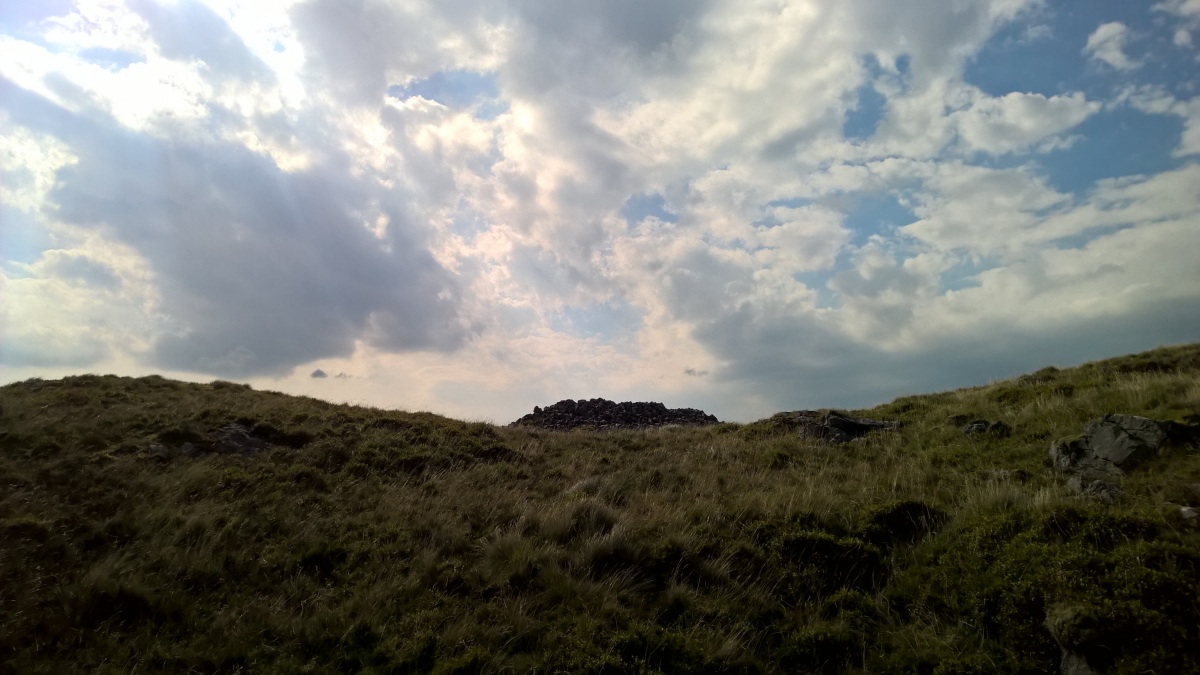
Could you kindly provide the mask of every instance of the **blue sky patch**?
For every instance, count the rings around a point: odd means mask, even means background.
[[[0,262],[32,263],[46,250],[54,244],[44,226],[26,211],[6,205],[0,205]]]
[[[678,214],[668,211],[665,198],[659,193],[644,193],[631,196],[620,209],[619,213],[627,222],[632,227],[649,217],[654,217],[664,222],[674,223],[678,221]]]
[[[478,119],[491,121],[495,119],[509,111],[510,107],[507,102],[497,99],[486,99],[479,102],[475,108],[474,115]]]
[[[119,71],[135,63],[144,63],[146,59],[143,55],[135,52],[95,47],[81,51],[79,55],[90,62],[103,67],[111,71]]]
[[[497,98],[500,94],[494,74],[460,70],[438,71],[427,78],[415,80],[405,85],[393,85],[388,88],[388,95],[402,99],[417,96],[440,103],[451,108],[464,108],[478,101]]]
[[[1178,95],[1185,82],[1194,78],[1179,78],[1180,74],[1195,70],[1194,53],[1175,47],[1172,43],[1175,21],[1165,21],[1163,12],[1149,11],[1149,4],[1124,0],[1090,0],[1086,2],[1052,3],[1046,8],[1029,14],[1027,18],[1002,27],[967,65],[963,78],[993,97],[1014,92],[1035,93],[1047,96],[1082,91],[1091,99],[1107,98],[1131,80],[1163,84]],[[1088,38],[1099,26],[1114,21],[1124,23],[1131,31],[1125,52],[1140,67],[1122,73],[1083,54]]]
[[[857,195],[853,208],[846,213],[844,225],[853,232],[852,243],[860,247],[873,235],[878,234],[889,236],[897,228],[915,222],[917,219],[912,210],[900,203],[899,199],[893,194],[864,194]]]
[[[1149,114],[1130,107],[1124,106],[1099,112],[1068,133],[1082,135],[1072,146],[1040,156],[1035,161],[1044,171],[1051,186],[1062,192],[1074,193],[1086,191],[1096,181],[1109,178],[1156,173],[1178,167],[1184,162],[1171,156],[1181,139],[1183,122],[1178,116]]]
[[[857,101],[855,107],[848,110],[843,125],[843,135],[848,139],[866,139],[874,135],[876,128],[883,118],[886,107],[887,99],[875,89],[874,84],[868,83],[861,86],[856,93]]]

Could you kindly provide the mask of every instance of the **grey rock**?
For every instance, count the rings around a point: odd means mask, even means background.
[[[1085,614],[1080,606],[1059,603],[1049,606],[1044,624],[1062,651],[1062,658],[1060,664],[1060,672],[1064,675],[1098,675],[1079,652],[1079,648],[1087,641],[1093,638],[1093,630],[1086,627]]]
[[[1069,479],[1067,485],[1071,491],[1085,496],[1097,498],[1106,504],[1112,504],[1122,492],[1120,487],[1108,481],[1077,475]]]
[[[214,444],[214,450],[219,453],[249,455],[255,455],[268,449],[270,445],[265,441],[251,435],[248,429],[238,424],[229,424],[212,433],[210,437]]]
[[[777,416],[781,421],[797,428],[798,437],[819,440],[829,444],[843,444],[862,439],[868,434],[874,431],[889,431],[901,428],[903,423],[899,421],[852,417],[836,411],[799,411],[792,413],[783,413]]]
[[[582,427],[603,430],[640,429],[672,425],[693,426],[715,424],[720,421],[714,416],[697,409],[669,409],[659,402],[616,402],[599,398],[588,400],[564,400],[544,408],[536,406],[533,412],[513,422],[510,426],[527,426],[558,430],[566,430]]]
[[[1151,419],[1130,415],[1110,414],[1089,423],[1081,436],[1056,441],[1051,444],[1049,452],[1051,463],[1058,470],[1083,476],[1087,478],[1117,477],[1158,453],[1167,439],[1163,425]]]
[[[1200,511],[1193,507],[1181,506],[1179,513],[1181,518],[1185,520],[1194,520],[1200,517]]]
[[[961,431],[966,435],[980,435],[985,434],[1003,438],[1011,435],[1011,427],[1002,421],[990,421],[982,419],[976,419],[961,427]]]
[[[1098,675],[1097,671],[1090,667],[1085,659],[1079,655],[1064,649],[1062,653],[1062,659],[1060,665],[1060,671],[1061,675]]]
[[[1155,456],[1166,440],[1167,436],[1163,425],[1156,421],[1147,418],[1122,414],[1110,414],[1088,424],[1084,432],[1084,436],[1094,457],[1108,461],[1117,466],[1128,469],[1149,458]]]
[[[178,449],[169,447],[159,444],[152,444],[146,447],[147,454],[152,458],[165,461],[173,458],[179,453]]]

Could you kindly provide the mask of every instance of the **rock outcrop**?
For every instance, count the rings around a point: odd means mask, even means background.
[[[1047,614],[1044,624],[1061,649],[1060,674],[1065,675],[1098,675],[1090,665],[1084,655],[1080,653],[1086,645],[1094,641],[1095,630],[1088,625],[1088,618],[1081,607],[1063,604],[1055,604],[1047,608]]]
[[[880,420],[865,418],[856,418],[837,411],[797,411],[788,413],[781,413],[775,417],[783,419],[786,415],[786,424],[797,428],[797,434],[802,438],[816,439],[832,444],[843,444],[862,437],[873,431],[884,431],[897,430],[904,424],[900,421]]]
[[[1120,476],[1140,463],[1156,455],[1167,439],[1167,434],[1163,424],[1147,418],[1122,414],[1110,414],[1088,423],[1082,435],[1053,442],[1049,452],[1052,465],[1062,471],[1093,479]]]
[[[212,454],[227,454],[254,456],[277,446],[296,448],[303,447],[313,439],[306,433],[287,434],[267,424],[244,423],[234,422],[201,434],[188,431],[172,430],[158,434],[158,441],[145,448],[149,456],[162,460],[169,460],[179,457],[194,458]]]
[[[601,398],[586,400],[563,400],[545,408],[535,407],[533,412],[513,422],[510,426],[529,426],[557,430],[568,430],[584,426],[601,430],[640,429],[672,425],[693,426],[716,424],[720,421],[714,416],[692,408],[670,409],[657,402],[615,402]]]
[[[1048,452],[1053,467],[1069,475],[1068,486],[1074,491],[1110,502],[1120,493],[1120,488],[1112,482],[1140,464],[1162,452],[1168,441],[1183,442],[1195,439],[1200,433],[1200,425],[1189,423],[1165,422],[1127,414],[1108,414],[1087,424],[1082,435],[1053,442]]]
[[[1002,438],[1010,436],[1012,431],[1011,427],[1003,421],[990,421],[983,419],[977,419],[969,422],[960,429],[964,435],[989,435]]]

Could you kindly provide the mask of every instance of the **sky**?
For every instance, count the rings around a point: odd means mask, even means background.
[[[1200,0],[658,0],[11,0],[0,4],[0,382],[82,373],[151,374],[193,381],[227,380],[330,400],[503,423],[561,399],[651,400],[745,422],[783,410],[874,405],[904,395],[981,384],[1027,372],[1200,339]]]

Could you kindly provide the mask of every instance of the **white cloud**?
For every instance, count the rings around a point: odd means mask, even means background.
[[[778,224],[765,227],[756,227],[749,238],[748,245],[763,247],[754,253],[756,258],[764,266],[788,273],[822,270],[833,266],[838,253],[849,241],[851,234],[842,224],[842,214],[828,209],[810,206],[798,208],[777,207],[771,212]]]
[[[1200,0],[1166,0],[1153,6],[1155,10],[1173,13],[1182,17],[1200,17]]]
[[[0,346],[0,362],[7,366],[91,366],[111,356],[116,345],[126,354],[143,355],[149,352],[153,337],[163,330],[167,322],[159,311],[160,305],[152,274],[138,254],[128,247],[115,246],[96,236],[76,231],[73,248],[45,250],[31,264],[9,263],[8,270],[0,269],[0,293],[6,298],[0,310],[0,325],[5,326],[4,339]]]
[[[1175,15],[1179,20],[1179,25],[1174,34],[1173,41],[1176,46],[1187,49],[1193,49],[1195,45],[1192,33],[1200,29],[1200,0],[1166,0],[1153,6],[1153,10],[1166,12]]]
[[[1125,53],[1125,49],[1130,36],[1130,30],[1126,25],[1120,22],[1110,22],[1101,25],[1090,35],[1083,50],[1085,55],[1103,62],[1118,70],[1125,71],[1133,70],[1142,64],[1129,58]]]
[[[1048,96],[1016,92],[997,97],[989,96],[977,88],[955,80],[943,80],[931,85],[923,91],[909,94],[897,93],[890,101],[887,115],[878,128],[875,141],[866,147],[866,153],[878,156],[902,156],[916,158],[933,158],[951,147],[965,153],[981,152],[998,155],[1030,150],[1051,149],[1066,143],[1060,135],[1078,125],[1100,109],[1101,104],[1088,101],[1082,93]]]
[[[958,123],[961,136],[967,147],[993,154],[1002,154],[1026,149],[1078,125],[1101,108],[1097,102],[1088,102],[1082,93],[1047,97],[1042,95],[1013,92],[1000,97],[985,97],[975,102],[971,107],[951,115]]]
[[[1044,214],[1062,209],[1070,203],[1070,197],[1056,191],[1029,169],[991,169],[954,163],[925,165],[921,167],[928,175],[915,198],[914,212],[919,220],[901,228],[902,232],[942,251],[960,250],[978,256],[1009,254],[1027,249],[1031,245],[1044,242],[1076,232],[1048,232],[1043,228]]]
[[[907,382],[942,382],[919,368],[944,358],[967,366],[989,331],[1028,330],[1028,344],[1045,345],[1052,302],[1066,303],[1075,326],[1132,311],[1161,284],[1146,260],[1195,218],[1191,171],[1104,182],[1087,195],[1058,192],[1031,157],[1069,146],[1074,129],[1101,108],[1068,82],[1055,95],[1016,91],[995,97],[968,82],[965,68],[1000,27],[1033,15],[1019,47],[1053,33],[1036,0],[807,1],[507,2],[185,0],[181,2],[82,0],[70,14],[49,21],[41,42],[0,35],[0,71],[10,83],[0,135],[1,197],[35,228],[53,233],[3,272],[5,344],[28,363],[95,363],[260,377],[290,391],[506,420],[562,396],[674,396],[673,405],[715,403],[750,417],[812,393],[812,404],[859,402]],[[388,86],[412,83],[446,70],[470,71],[499,90],[490,109],[387,96]],[[1143,88],[1118,102],[1186,120],[1180,156],[1200,149],[1195,103]],[[1132,72],[1126,26],[1106,23],[1088,40],[1087,55]],[[873,136],[846,140],[842,128],[864,85],[885,97]],[[634,195],[661,195],[669,212],[627,223],[621,208]],[[577,329],[567,316],[604,321],[621,335]],[[1194,0],[1175,0],[1162,7],[1185,19]],[[884,215],[855,212],[873,200],[886,205]],[[355,376],[314,381],[317,368]],[[917,221],[887,225],[909,208]],[[1119,273],[1104,267],[1103,256],[1121,259]],[[81,327],[114,316],[103,332]],[[1024,306],[1039,320],[1014,320]],[[1163,270],[1186,275],[1174,258]]]

